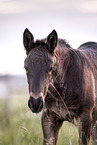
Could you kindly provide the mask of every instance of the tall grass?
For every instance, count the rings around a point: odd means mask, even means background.
[[[0,99],[0,145],[42,145],[43,141],[43,137],[41,125],[41,113],[39,114],[33,114],[29,109],[27,106],[27,102],[28,98],[27,99],[28,94],[25,92],[16,92],[12,94],[11,95],[11,96],[4,99]],[[58,145],[78,145],[78,133],[77,128],[72,125],[71,123],[65,122],[60,132],[59,140],[58,141]]]

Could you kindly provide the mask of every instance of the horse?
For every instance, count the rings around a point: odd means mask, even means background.
[[[28,83],[29,93],[30,97],[28,101],[28,105],[33,113],[38,113],[42,111],[41,123],[42,125],[44,139],[43,141],[43,145],[57,145],[58,135],[61,127],[64,121],[68,121],[74,123],[74,120],[80,120],[79,129],[79,145],[89,145],[92,127],[92,114],[95,102],[96,87],[97,73],[97,42],[88,42],[83,44],[77,49],[73,49],[66,40],[59,39],[56,31],[54,30],[44,39],[34,41],[34,37],[32,33],[26,28],[23,34],[23,42],[26,52],[27,56],[24,62],[24,67],[26,71]]]

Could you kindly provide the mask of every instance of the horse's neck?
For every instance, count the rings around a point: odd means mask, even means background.
[[[57,65],[57,69],[62,69],[63,67],[63,66],[67,60],[67,58],[69,62],[69,51],[73,49],[74,48],[68,47],[64,44],[65,45],[62,45],[58,44],[58,46],[55,52],[55,62]]]
[[[62,82],[63,84],[63,80],[65,73],[65,71],[67,68],[69,60],[69,50],[73,48],[69,48],[64,45],[63,46],[63,47],[59,45],[56,50],[55,52],[54,61],[55,71],[55,75],[53,77],[54,85],[55,85],[60,88],[61,87],[63,86]]]

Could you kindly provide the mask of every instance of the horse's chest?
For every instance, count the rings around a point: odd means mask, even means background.
[[[51,111],[57,115],[55,116],[59,116],[57,117],[63,120],[70,120],[70,119],[73,114],[74,113],[69,112],[68,108],[66,107],[66,103],[65,105],[62,101],[56,100],[56,99],[51,97],[47,97],[45,101],[46,106],[47,110],[48,108],[50,112]]]

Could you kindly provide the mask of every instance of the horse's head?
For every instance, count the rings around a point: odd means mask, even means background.
[[[52,31],[46,39],[39,41],[34,42],[34,38],[30,31],[27,29],[25,29],[23,36],[23,41],[25,49],[26,49],[27,57],[25,60],[24,68],[25,66],[28,81],[29,89],[30,98],[28,102],[28,105],[32,112],[37,113],[41,111],[43,107],[43,99],[46,95],[48,87],[50,80],[53,63],[53,54],[55,49],[57,45],[57,34],[55,30]]]

